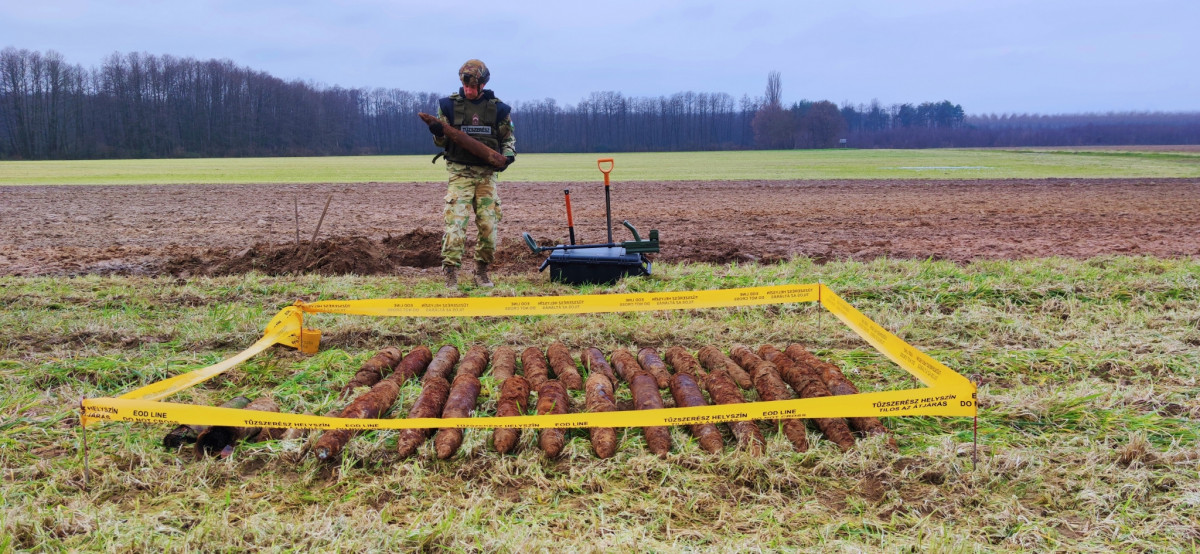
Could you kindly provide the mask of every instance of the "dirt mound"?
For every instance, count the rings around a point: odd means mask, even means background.
[[[179,277],[202,275],[212,276],[241,274],[253,271],[269,275],[281,275],[311,273],[326,275],[378,275],[393,274],[402,268],[432,268],[441,266],[441,233],[424,229],[417,229],[408,233],[376,240],[361,236],[331,237],[318,241],[310,247],[309,241],[286,244],[258,243],[236,252],[232,249],[211,249],[178,253],[164,263],[163,272]],[[504,239],[491,269],[501,273],[518,273],[536,270],[546,254],[536,255],[521,241]],[[475,241],[469,241],[464,265],[470,265]],[[548,238],[537,241],[543,246],[552,245]]]

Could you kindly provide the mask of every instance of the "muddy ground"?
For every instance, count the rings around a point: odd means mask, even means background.
[[[631,238],[619,222],[627,218],[645,237],[651,228],[660,230],[662,250],[654,259],[671,262],[773,262],[803,255],[821,261],[886,257],[964,261],[1059,256],[1083,258],[1107,254],[1170,256],[1200,256],[1200,179],[1048,179],[1044,180],[614,182],[612,191],[615,240]],[[372,183],[303,185],[77,186],[0,187],[0,275],[41,275],[116,274],[194,276],[259,271],[272,274],[295,272],[378,274],[434,274],[439,264],[443,184]],[[562,191],[571,187],[578,242],[606,241],[602,185],[504,182],[501,186],[503,219],[497,268],[501,273],[534,272],[543,255],[534,255],[519,238],[527,230],[544,246],[568,242]],[[327,199],[332,198],[316,243],[308,245]]]

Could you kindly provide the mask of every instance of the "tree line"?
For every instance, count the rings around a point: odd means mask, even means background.
[[[59,53],[11,49],[0,50],[0,159],[45,159],[331,155],[432,153],[436,151],[423,124],[415,116],[418,111],[433,112],[440,93],[421,93],[389,88],[346,88],[285,80],[223,60],[206,60],[140,53],[112,54],[94,69],[68,63]],[[520,152],[590,152],[821,148],[844,146],[867,148],[913,148],[959,146],[985,146],[1196,143],[1200,137],[1200,114],[1097,114],[1073,116],[996,115],[967,117],[961,105],[947,101],[912,104],[836,104],[827,100],[782,103],[781,74],[770,72],[764,96],[685,92],[656,97],[628,97],[616,91],[594,92],[574,105],[562,105],[553,99],[511,102]]]

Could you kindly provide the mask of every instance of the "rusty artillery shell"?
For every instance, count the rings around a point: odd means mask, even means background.
[[[807,371],[778,349],[771,345],[761,345],[758,351],[759,356],[775,365],[784,381],[802,398],[817,398],[833,395],[816,373]],[[814,421],[827,439],[838,445],[843,451],[852,449],[854,445],[854,437],[848,426],[845,418],[814,418]]]
[[[728,372],[731,378],[743,389],[749,390],[753,385],[752,381],[748,373],[738,366],[739,365],[722,353],[720,349],[710,345],[703,347],[697,352],[696,356],[704,367],[710,372],[722,370]]]
[[[612,368],[608,363],[602,351],[595,347],[591,347],[584,350],[581,356],[581,360],[585,368],[590,373],[598,372],[610,380],[615,391],[618,382]]]
[[[487,349],[480,345],[475,345],[468,349],[460,362],[458,370],[458,374],[467,373],[477,378],[482,376],[487,368],[489,357]]]
[[[563,383],[569,390],[583,390],[583,381],[577,370],[575,361],[566,346],[560,342],[555,342],[548,347],[546,354],[549,364],[557,379]]]
[[[593,413],[616,411],[615,398],[612,383],[609,378],[600,373],[591,373],[585,384],[585,398],[587,411]],[[617,447],[617,436],[616,429],[611,427],[590,427],[589,433],[594,451],[599,458],[609,458],[615,454]]]
[[[537,415],[558,414],[564,414],[569,413],[570,403],[568,392],[561,382],[554,380],[547,380],[538,388]],[[552,429],[541,429],[539,437],[539,445],[547,457],[553,458],[559,456],[565,446],[565,429],[550,428]]]
[[[549,379],[547,362],[545,356],[539,348],[535,347],[529,347],[524,350],[521,355],[522,365],[522,372],[526,379],[534,390],[540,390],[541,385]]]
[[[497,417],[510,417],[524,415],[528,409],[530,390],[528,382],[523,376],[513,375],[503,381],[500,392],[500,398],[497,402]],[[493,432],[493,446],[501,455],[508,452],[518,443],[521,432],[520,428],[495,428]]]
[[[637,356],[637,360],[642,369],[651,374],[655,379],[660,389],[665,389],[669,387],[671,377],[665,363],[658,355],[654,348],[647,347],[639,350]]]
[[[420,373],[431,363],[430,350],[423,346],[414,349],[397,364],[396,369],[386,378],[377,383],[368,391],[357,397],[337,415],[342,418],[367,419],[379,418],[391,408],[398,398],[400,389],[404,382]],[[337,458],[349,441],[361,431],[354,429],[331,429],[322,434],[316,441],[313,450],[320,460],[331,460]]]
[[[393,370],[402,358],[402,352],[396,347],[387,347],[377,353],[365,362],[342,390],[340,396],[344,398],[358,387],[369,387],[374,385]]]
[[[762,401],[773,401],[794,399],[793,395],[781,378],[776,367],[772,364],[754,354],[748,347],[739,344],[734,346],[730,349],[730,356],[751,375],[755,389]],[[806,428],[803,420],[799,419],[774,420],[782,429],[783,433],[797,451],[802,452],[806,451],[809,447]]]
[[[439,377],[444,380],[449,381],[453,373],[455,365],[458,363],[460,355],[458,349],[451,345],[441,347],[427,368],[425,378],[433,376]]]
[[[725,371],[716,371],[708,374],[705,380],[705,387],[714,404],[732,404],[741,403],[745,401],[737,385]],[[738,447],[754,455],[761,455],[765,447],[765,440],[755,421],[735,421],[729,423],[730,428],[738,442]]]
[[[486,161],[495,168],[504,168],[507,164],[505,157],[500,153],[467,134],[449,125],[443,124],[443,129],[445,136],[469,152]],[[419,118],[427,125],[441,122],[436,117],[425,113],[418,113]]]
[[[515,364],[516,354],[514,350],[506,346],[500,346],[494,352],[492,356],[492,373],[493,377],[498,384],[502,384],[507,379],[515,374],[516,362]]]
[[[198,435],[194,446],[196,455],[201,456],[219,453],[223,456],[228,456],[232,451],[233,446],[239,441],[255,437],[263,430],[261,426],[247,427],[211,426]],[[272,398],[268,396],[263,396],[246,405],[245,409],[249,410],[269,412],[279,412],[279,408]]]
[[[708,374],[704,370],[696,359],[684,348],[680,346],[674,346],[667,349],[664,353],[665,359],[674,369],[676,373],[688,374],[695,378],[698,383],[703,383],[706,379]]]
[[[818,358],[799,344],[791,344],[784,350],[785,354],[799,365],[818,374],[833,395],[845,395],[858,394],[858,390],[835,365]],[[851,427],[866,434],[887,436],[887,442],[890,449],[897,450],[895,438],[877,417],[852,417],[846,419]]]
[[[423,386],[420,394],[408,414],[408,418],[435,418],[441,415],[450,390],[450,383],[440,376],[427,374],[423,381]],[[397,438],[399,456],[404,457],[412,456],[428,437],[430,429],[426,428],[418,429],[401,429]]]
[[[677,407],[695,407],[708,405],[698,384],[693,376],[685,373],[678,373],[671,378],[670,391]],[[710,453],[716,453],[721,451],[723,447],[723,441],[720,432],[714,424],[708,423],[689,425],[692,434],[699,442],[702,449]]]
[[[469,417],[475,406],[481,387],[479,379],[469,371],[464,372],[461,368],[451,387],[441,418],[462,418]],[[446,459],[453,455],[458,450],[462,443],[464,430],[457,428],[443,428],[438,430],[434,438],[434,442],[436,454],[439,459]],[[463,364],[465,367],[470,357],[470,351]],[[487,366],[485,360],[482,366]]]
[[[629,384],[636,409],[662,409],[664,405],[655,378],[641,368],[636,359],[627,349],[616,349],[611,353],[610,360],[613,369]],[[648,450],[660,456],[666,456],[670,450],[671,441],[668,427],[662,426],[642,427],[647,442]]]
[[[164,447],[171,449],[175,449],[184,444],[190,444],[195,442],[197,437],[210,427],[206,425],[188,425],[184,424],[176,427],[169,432],[164,436],[163,443]],[[238,396],[220,405],[220,407],[226,408],[241,409],[246,407],[250,402],[249,398],[242,396]]]

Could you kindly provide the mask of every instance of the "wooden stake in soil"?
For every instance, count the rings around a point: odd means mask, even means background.
[[[548,348],[546,353],[549,364],[557,379],[563,383],[569,390],[583,390],[583,380],[579,374],[574,360],[566,346],[560,342],[555,342]]]
[[[184,424],[176,427],[166,434],[163,440],[163,446],[170,449],[174,449],[185,444],[190,444],[195,442],[197,437],[203,432],[208,429],[208,425],[188,425]],[[250,403],[249,399],[243,396],[238,396],[220,405],[223,408],[243,409]]]
[[[752,377],[753,382],[760,399],[764,401],[794,400],[794,396],[784,383],[775,366],[753,353],[748,347],[739,344],[734,346],[730,350],[730,355],[734,361],[747,370]],[[805,452],[809,447],[804,421],[800,419],[775,420],[782,427],[783,433],[793,445],[798,452]]]
[[[652,375],[655,379],[658,385],[659,389],[667,389],[670,385],[671,376],[664,362],[658,355],[654,348],[647,347],[639,350],[637,356],[637,360],[642,369]]]
[[[310,254],[314,245],[333,195],[331,193],[328,197],[319,220],[304,256],[302,263],[307,263]]]
[[[485,371],[488,361],[488,352],[484,347],[476,345],[469,349],[460,364],[457,376],[452,384],[448,399],[442,414],[442,418],[456,418],[469,417],[476,404],[481,387],[478,377]],[[436,454],[439,459],[446,459],[456,453],[463,441],[464,429],[444,428],[437,431],[434,440]]]
[[[833,395],[847,395],[858,394],[858,390],[835,365],[818,358],[799,344],[791,344],[785,349],[784,353],[799,365],[818,374]],[[852,417],[847,419],[850,426],[856,430],[871,435],[886,435],[889,448],[896,452],[897,448],[895,439],[877,417]]]
[[[368,391],[359,396],[340,412],[339,418],[369,419],[379,418],[391,408],[398,398],[401,387],[405,381],[418,375],[431,364],[432,354],[427,347],[419,346],[404,357],[389,376],[377,383]],[[360,432],[355,429],[332,429],[320,436],[315,443],[314,451],[320,460],[332,460],[337,458],[351,438]]]
[[[807,371],[772,345],[761,345],[757,352],[759,356],[775,365],[784,381],[802,398],[819,398],[833,395],[828,388],[814,372]],[[827,439],[832,441],[845,451],[853,448],[855,440],[853,434],[849,428],[845,418],[815,418],[814,421]]]
[[[569,413],[570,401],[567,389],[558,380],[547,380],[538,388],[537,415],[544,415],[551,414],[556,415]],[[547,457],[554,458],[560,455],[565,445],[566,429],[542,429],[539,438],[539,445]]]
[[[719,350],[714,346],[705,346],[698,351],[696,356],[704,367],[710,372],[714,372],[722,370],[726,371],[735,382],[743,389],[751,389],[753,385],[750,375]]]
[[[596,413],[616,411],[615,398],[612,382],[603,373],[596,372],[589,374],[585,386],[585,398],[587,412]],[[600,458],[609,458],[615,454],[617,447],[617,436],[616,429],[611,427],[590,427],[589,433],[594,452]]]
[[[218,453],[223,457],[227,457],[232,453],[234,445],[239,441],[257,437],[263,429],[261,426],[249,427],[213,426],[198,434],[194,448],[197,457]],[[254,411],[279,412],[279,408],[273,399],[268,396],[264,396],[257,399],[247,405],[245,409]]]
[[[539,348],[535,347],[529,347],[524,350],[521,355],[523,374],[533,389],[540,390],[541,385],[549,379],[547,362],[545,356]]]
[[[709,373],[705,381],[705,387],[714,404],[732,404],[741,403],[745,401],[739,389],[727,372],[722,370]],[[755,421],[735,421],[729,423],[730,428],[738,442],[738,447],[754,455],[760,455],[764,452],[765,440]]]
[[[373,386],[393,370],[402,358],[402,352],[396,347],[386,347],[365,362],[342,390],[341,397],[345,398],[357,388]]]
[[[642,370],[636,359],[627,349],[615,349],[610,357],[611,365],[629,384],[636,409],[640,410],[653,409],[661,409],[665,407],[662,397],[659,392],[656,380],[648,373]],[[669,428],[665,426],[642,427],[648,450],[657,455],[664,457],[670,453],[671,441]]]

